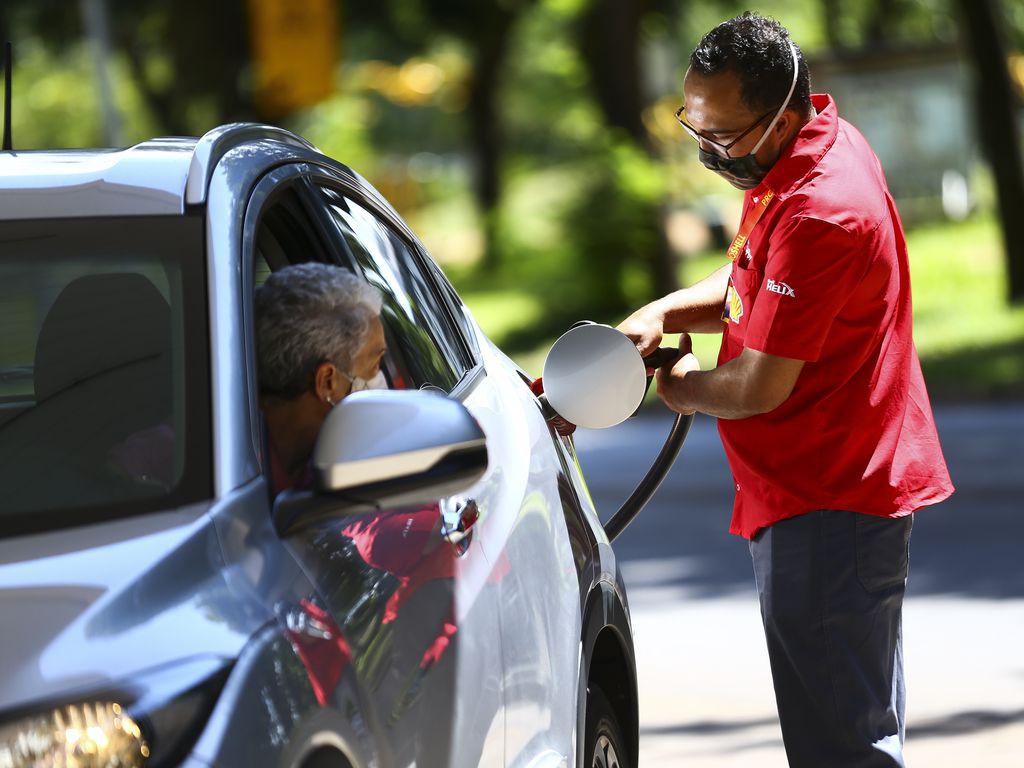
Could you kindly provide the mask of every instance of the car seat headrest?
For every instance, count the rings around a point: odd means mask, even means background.
[[[34,377],[36,398],[39,403],[83,381],[143,364],[159,363],[163,357],[169,375],[170,329],[170,311],[166,301],[149,279],[137,273],[116,273],[83,276],[70,282],[56,298],[41,327],[36,347]],[[164,376],[167,391],[149,394],[161,398],[169,393],[170,383]]]

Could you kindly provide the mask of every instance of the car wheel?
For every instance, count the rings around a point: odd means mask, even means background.
[[[588,690],[586,719],[585,764],[586,768],[626,768],[629,764],[625,748],[625,743],[617,716],[607,697],[601,689],[595,685],[591,685]]]
[[[351,764],[341,753],[329,748],[320,748],[309,757],[303,764],[302,768],[351,768]]]

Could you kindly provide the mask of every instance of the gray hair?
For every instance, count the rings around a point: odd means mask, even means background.
[[[309,388],[316,368],[324,362],[331,362],[347,375],[352,372],[353,361],[366,339],[372,320],[380,315],[383,297],[378,289],[344,268],[321,263],[310,262],[290,266],[272,273],[255,294],[255,320],[259,389],[261,393],[293,399]]]

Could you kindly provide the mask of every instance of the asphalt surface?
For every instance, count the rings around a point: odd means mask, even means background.
[[[952,499],[917,514],[911,542],[911,566],[904,617],[908,704],[907,764],[912,767],[945,768],[980,765],[990,768],[1024,767],[1024,558],[1021,553],[1024,524],[1024,404],[936,407],[941,442],[957,489]],[[615,543],[630,595],[637,651],[641,705],[640,765],[709,768],[786,766],[746,542],[727,533],[732,500],[730,477],[713,419],[698,415],[676,465],[651,503]],[[643,476],[668,433],[673,416],[660,406],[618,427],[600,431],[578,430],[576,444],[596,505],[606,520]]]

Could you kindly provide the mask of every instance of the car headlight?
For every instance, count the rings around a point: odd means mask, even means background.
[[[31,768],[42,765],[57,768],[141,768],[149,756],[149,747],[144,738],[140,727],[117,702],[93,701],[67,706],[0,726],[0,768]]]
[[[214,657],[196,657],[144,672],[114,690],[99,691],[80,702],[50,709],[0,723],[0,768],[142,768],[163,768],[177,764],[185,756],[204,726],[231,669],[230,660]]]

